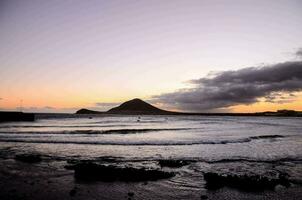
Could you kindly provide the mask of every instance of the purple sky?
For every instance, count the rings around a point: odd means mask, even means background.
[[[18,106],[22,98],[25,107],[37,107],[37,110],[42,110],[47,106],[70,110],[84,106],[94,106],[98,103],[106,103],[119,102],[136,97],[147,99],[155,95],[172,92],[181,88],[191,87],[186,81],[203,77],[212,71],[238,70],[242,68],[276,63],[296,59],[294,54],[302,45],[302,1],[294,0],[212,1],[175,1],[153,1],[93,1],[25,0],[1,0],[0,8],[0,108],[11,109]]]

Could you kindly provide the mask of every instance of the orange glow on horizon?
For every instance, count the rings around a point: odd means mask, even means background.
[[[276,103],[262,102],[258,102],[253,104],[247,105],[241,105],[230,107],[231,108],[231,112],[250,113],[256,112],[275,111],[285,109],[291,110],[302,111],[302,95],[300,92],[296,100],[291,102],[285,103]]]
[[[25,109],[33,108],[37,110],[45,108],[49,108],[53,109],[53,112],[59,112],[69,110],[66,112],[71,112],[76,110],[80,108],[96,108],[96,103],[120,103],[129,100],[133,98],[141,98],[144,100],[149,100],[148,96],[144,95],[134,95],[130,94],[126,95],[116,93],[104,92],[107,90],[103,90],[103,94],[90,91],[81,92],[77,92],[70,90],[62,88],[60,92],[52,92],[58,89],[50,90],[43,90],[40,88],[36,88],[36,90],[25,90],[21,93],[19,93],[15,90],[16,91],[10,91],[10,98],[5,97],[1,97],[0,104],[0,110],[18,110],[21,105]],[[285,103],[275,103],[263,102],[263,101],[248,105],[240,105],[229,107],[230,112],[249,113],[255,112],[274,111],[285,109],[293,110],[302,111],[302,92],[296,94],[297,96],[295,100],[291,102]],[[180,111],[187,112],[184,110],[180,110],[176,108],[165,107],[165,104],[153,104],[159,108],[173,111]],[[197,112],[203,112],[201,111],[194,111]],[[102,110],[101,106],[99,110]],[[123,98],[120,96],[124,96]]]

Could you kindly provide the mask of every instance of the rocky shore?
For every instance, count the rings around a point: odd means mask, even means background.
[[[289,175],[279,170],[265,172],[259,175],[248,172],[244,173],[228,172],[222,172],[214,168],[202,168],[204,162],[195,161],[167,159],[143,161],[124,161],[118,158],[102,158],[95,160],[74,160],[54,159],[44,155],[32,154],[18,154],[14,157],[6,157],[1,158],[0,167],[0,187],[3,189],[0,195],[0,199],[91,199],[200,199],[249,199],[298,199],[302,194],[301,185],[291,179]],[[199,166],[200,171],[191,172],[197,166]],[[183,180],[187,186],[180,184]]]

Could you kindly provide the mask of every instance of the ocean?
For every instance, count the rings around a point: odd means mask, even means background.
[[[287,117],[244,117],[222,116],[156,116],[148,115],[144,116],[116,115],[77,115],[39,114],[35,122],[13,122],[0,124],[0,154],[1,158],[9,159],[20,153],[39,154],[47,161],[80,160],[105,161],[104,159],[113,161],[118,165],[123,165],[139,167],[159,168],[157,160],[188,160],[191,164],[175,169],[166,169],[178,172],[176,176],[170,179],[157,182],[149,186],[149,196],[155,195],[154,198],[167,197],[174,199],[193,198],[197,190],[198,194],[207,191],[205,187],[206,183],[203,177],[203,172],[216,171],[225,173],[248,174],[268,174],[280,172],[287,174],[292,184],[302,184],[302,127],[301,118]],[[151,193],[156,187],[163,188],[161,196]],[[63,166],[56,165],[57,169]]]

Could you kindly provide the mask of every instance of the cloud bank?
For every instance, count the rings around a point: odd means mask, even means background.
[[[296,52],[296,56],[302,58],[302,48],[301,48]]]
[[[294,61],[290,62],[280,63],[263,67],[254,67],[246,68],[235,71],[226,71],[214,74],[209,78],[202,78],[189,81],[195,87],[188,89],[183,89],[175,92],[158,95],[153,97],[152,101],[156,103],[162,104],[182,110],[195,111],[209,111],[223,109],[233,106],[243,104],[251,104],[260,101],[259,99],[263,98],[268,102],[285,103],[294,99],[294,92],[302,91],[302,61]]]

